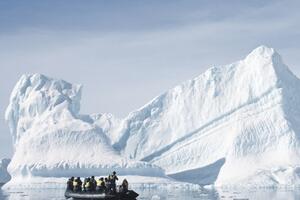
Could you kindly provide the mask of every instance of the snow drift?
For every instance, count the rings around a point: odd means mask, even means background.
[[[10,162],[10,159],[2,159],[0,162],[0,184],[3,183],[4,183],[8,182],[11,178],[11,177],[8,172],[7,169],[8,166]]]
[[[111,115],[79,115],[81,87],[59,80],[55,80],[39,74],[22,76],[12,93],[6,116],[14,141],[15,151],[9,170],[13,177],[21,175],[50,176],[64,176],[76,173],[94,173],[116,168],[122,172],[152,175],[162,175],[164,170],[169,176],[179,180],[202,184],[230,185],[234,184],[268,186],[299,184],[299,150],[300,110],[298,106],[300,102],[300,82],[282,61],[280,55],[271,48],[260,46],[244,59],[230,65],[213,67],[194,79],[185,82],[157,97],[143,107],[131,113],[124,120],[116,119]]]

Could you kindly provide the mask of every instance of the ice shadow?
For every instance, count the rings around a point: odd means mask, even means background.
[[[206,185],[213,184],[216,180],[219,174],[221,168],[224,164],[225,162],[225,158],[221,158],[215,162],[204,167],[194,169],[181,172],[172,174],[168,174],[168,176],[176,180],[186,182],[203,185]]]

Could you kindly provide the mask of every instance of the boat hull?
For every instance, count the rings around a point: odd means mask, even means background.
[[[111,194],[92,192],[80,192],[66,191],[65,193],[65,197],[68,198],[78,199],[87,200],[87,199],[94,200],[98,200],[102,199],[109,200],[135,200],[138,195],[137,193],[131,190],[127,191],[129,192],[123,193]]]

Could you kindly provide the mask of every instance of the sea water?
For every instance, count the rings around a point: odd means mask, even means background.
[[[147,188],[149,189],[134,189],[141,195],[136,199],[141,200],[199,200],[225,200],[229,199],[234,200],[300,200],[300,189],[290,189],[292,190],[284,189],[245,189],[241,190],[235,189],[199,189],[198,191],[180,190],[181,189],[170,190]],[[45,199],[64,200],[64,189],[29,189],[7,190],[0,189],[0,199],[19,200],[41,200]]]

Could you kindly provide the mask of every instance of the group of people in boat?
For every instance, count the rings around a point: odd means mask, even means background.
[[[116,193],[117,191],[117,187],[116,182],[118,179],[115,170],[112,174],[105,178],[101,177],[97,179],[93,176],[85,178],[83,182],[82,181],[79,176],[76,178],[72,177],[68,179],[67,184],[67,190],[77,192],[87,192],[112,193]],[[128,182],[125,178],[119,188],[119,192],[124,192],[128,191]]]

